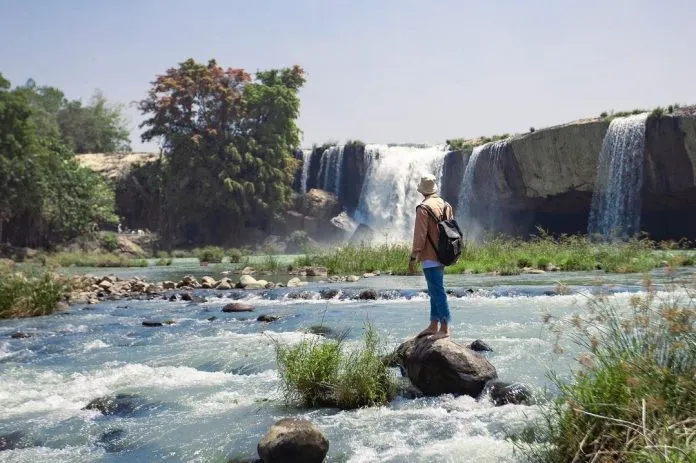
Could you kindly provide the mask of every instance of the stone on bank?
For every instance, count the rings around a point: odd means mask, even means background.
[[[259,442],[257,448],[258,453],[264,463],[319,463],[323,461],[329,449],[329,442],[319,429],[308,420],[292,418],[285,418],[275,423],[268,432]]]

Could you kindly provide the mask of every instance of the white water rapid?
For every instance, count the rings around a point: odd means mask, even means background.
[[[637,115],[613,119],[605,136],[598,161],[597,173],[588,228],[589,234],[600,235],[606,239],[630,236],[640,231],[641,191],[643,180],[643,167],[647,113]]]
[[[376,231],[380,239],[406,241],[411,239],[416,207],[423,198],[416,190],[421,177],[424,173],[431,173],[437,178],[441,188],[444,159],[447,152],[443,146],[423,147],[394,146],[372,144],[365,146],[365,156],[367,164],[367,172],[355,216],[356,220],[366,224]]]
[[[301,192],[306,194],[307,190],[307,184],[310,166],[311,157],[312,151],[311,149],[303,149],[302,152],[302,158],[303,162],[302,166],[301,187]]]

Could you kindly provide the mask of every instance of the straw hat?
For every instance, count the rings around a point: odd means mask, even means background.
[[[436,178],[431,174],[426,174],[421,177],[420,184],[416,190],[425,196],[431,195],[437,193],[438,189],[436,182]]]

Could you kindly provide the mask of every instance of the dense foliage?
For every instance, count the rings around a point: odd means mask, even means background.
[[[304,82],[304,71],[299,67],[257,72],[253,77],[242,69],[222,68],[213,59],[205,65],[190,59],[155,79],[146,99],[140,102],[140,109],[147,118],[142,125],[145,129],[143,141],[160,140],[164,155],[158,184],[149,186],[148,195],[158,195],[159,217],[159,227],[165,240],[170,242],[178,238],[201,242],[222,242],[246,226],[263,227],[274,214],[281,211],[290,203],[292,182],[297,162],[292,151],[299,146],[300,131],[296,124],[299,111],[298,92]]]
[[[33,107],[26,87],[11,90],[10,83],[0,75],[0,242],[8,241],[15,245],[28,246],[48,245],[65,240],[105,223],[115,221],[113,192],[98,175],[87,169],[79,166],[72,153],[62,142],[55,131],[46,126],[40,126],[45,115]]]
[[[55,311],[66,290],[67,286],[64,278],[43,270],[38,270],[27,272],[18,272],[13,265],[0,262],[0,318],[29,317],[49,314]]]
[[[81,100],[68,100],[62,91],[56,88],[47,86],[38,86],[31,78],[24,86],[16,88],[16,92],[23,94],[32,110],[32,120],[38,135],[42,137],[59,138],[71,150],[77,153],[106,153],[120,151],[130,151],[129,132],[123,114],[123,106],[108,103],[101,91],[95,91],[89,103],[85,106]]]

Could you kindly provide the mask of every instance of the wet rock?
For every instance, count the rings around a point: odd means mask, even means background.
[[[222,279],[221,279],[216,286],[216,289],[223,290],[231,290],[234,285],[231,279],[230,279],[226,277]]]
[[[103,280],[105,281],[100,282],[98,286],[102,289],[104,290],[108,290],[112,288],[114,285],[113,283],[108,280]]]
[[[508,404],[527,405],[533,404],[533,397],[531,392],[525,385],[518,383],[509,383],[496,380],[489,382],[486,387],[486,391],[491,400],[496,406],[500,406]]]
[[[347,332],[346,331],[340,332],[330,327],[323,325],[313,325],[306,329],[307,334],[308,333],[326,337],[330,339],[339,339],[346,336]]]
[[[169,301],[174,302],[178,300],[177,296],[175,294],[171,295],[168,299]]]
[[[307,267],[305,270],[307,276],[321,277],[325,277],[329,274],[328,273],[327,269],[324,267]]]
[[[291,418],[287,418],[276,422],[258,444],[257,449],[259,455],[264,463],[319,463],[323,461],[329,449],[329,442],[319,429],[308,420]]]
[[[257,318],[257,321],[261,322],[268,323],[279,320],[280,318],[279,316],[267,315],[262,315]]]
[[[376,275],[377,274],[369,272],[371,273],[364,273],[362,276],[362,278],[372,278],[376,276]]]
[[[287,284],[288,289],[289,288],[293,288],[297,287],[304,286],[308,283],[306,282],[305,282],[296,277],[291,279],[290,279]]]
[[[201,287],[205,289],[211,289],[216,287],[218,283],[214,278],[208,276],[204,276],[201,281]]]
[[[481,340],[474,340],[469,347],[472,350],[478,352],[489,352],[494,350],[485,342]]]
[[[373,289],[366,289],[361,291],[358,295],[358,299],[363,300],[376,300],[377,298],[377,292]]]
[[[139,396],[132,394],[116,394],[118,395],[101,397],[93,400],[82,409],[85,410],[96,410],[100,412],[104,415],[110,416],[114,415],[119,416],[131,416],[136,414],[137,412],[146,408],[144,400]]]
[[[143,321],[142,324],[142,326],[149,327],[159,327],[163,326],[163,323],[158,321]]]
[[[0,435],[0,451],[6,450],[10,450],[26,448],[35,446],[36,444],[28,435],[25,431],[16,431],[4,435]]]
[[[33,337],[36,334],[30,333],[20,332],[16,332],[9,336],[13,339],[24,339]]]
[[[522,273],[529,274],[545,274],[546,272],[545,270],[534,268],[530,268],[526,267],[522,269]]]
[[[216,316],[212,316],[208,318],[207,317],[207,321],[211,322],[216,320],[217,318]]]
[[[234,303],[230,303],[224,306],[222,312],[228,313],[249,312],[254,311],[254,306],[245,303],[235,302]]]
[[[242,275],[239,282],[236,286],[237,288],[248,289],[252,290],[253,289],[265,289],[265,287],[268,282],[264,280],[257,280],[249,275]]]
[[[332,299],[339,295],[340,291],[337,289],[325,289],[320,291],[320,295],[322,299]]]
[[[175,283],[171,281],[164,281],[162,284],[163,289],[166,290],[171,290],[176,289],[176,283]]]
[[[356,282],[360,280],[360,277],[355,275],[350,275],[346,277],[345,281],[348,282]]]
[[[240,273],[243,275],[251,275],[256,273],[256,270],[252,267],[248,267],[248,266],[244,268],[243,268]]]
[[[314,299],[317,294],[317,293],[310,291],[296,291],[298,292],[293,292],[288,294],[287,297],[290,299],[296,299],[310,300]]]
[[[448,338],[438,339],[429,337],[413,338],[405,342],[398,347],[396,353],[396,362],[406,372],[407,376],[416,387],[426,395],[431,396],[449,393],[456,394],[465,394],[477,398],[483,390],[487,382],[497,378],[497,372],[491,363],[483,356],[464,346],[459,345]]]

